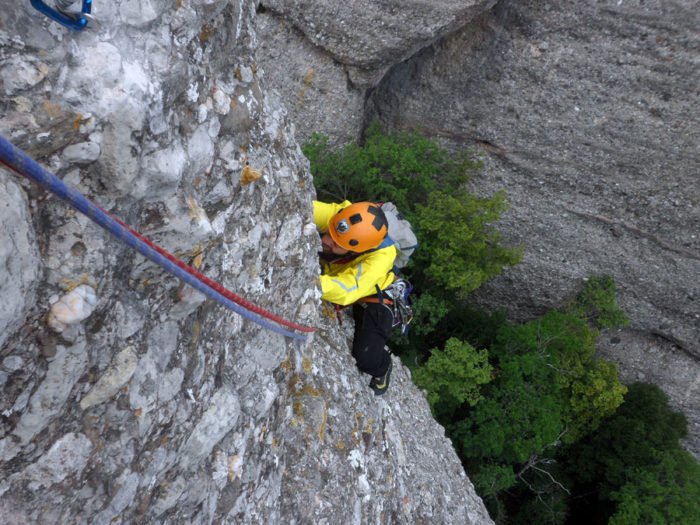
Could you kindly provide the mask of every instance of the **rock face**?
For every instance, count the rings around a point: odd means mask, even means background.
[[[270,73],[270,86],[277,91],[286,102],[301,137],[305,141],[314,131],[327,137],[332,145],[339,145],[358,139],[364,127],[365,100],[391,67],[405,60],[440,38],[462,27],[480,13],[492,7],[495,0],[454,0],[406,2],[390,1],[364,3],[308,0],[294,1],[264,0],[256,18],[256,29],[262,40],[257,54],[263,68]]]
[[[23,3],[2,0],[3,16],[0,22],[0,72],[3,114],[0,133],[98,205],[217,282],[286,319],[319,329],[304,342],[269,331],[208,299],[142,257],[49,193],[4,169],[0,170],[0,217],[3,222],[0,275],[4,303],[0,309],[0,470],[0,521],[4,523],[166,523],[396,522],[491,523],[443,430],[432,419],[428,405],[396,359],[391,391],[382,400],[374,397],[349,355],[350,319],[341,325],[321,309],[318,284],[318,239],[312,219],[313,184],[285,107],[274,97],[258,64],[255,3],[246,1],[136,2],[128,0],[93,3],[100,27],[72,33]]]
[[[474,185],[476,191],[488,193],[504,188],[512,206],[500,226],[508,242],[525,246],[524,261],[490,282],[473,297],[482,305],[506,310],[513,318],[529,319],[572,298],[582,279],[590,275],[611,274],[616,281],[620,305],[631,319],[631,329],[622,333],[609,359],[638,370],[638,334],[644,334],[646,347],[657,346],[676,356],[675,344],[692,356],[692,375],[700,374],[700,315],[697,304],[700,269],[700,220],[698,199],[700,162],[697,110],[700,80],[696,63],[699,18],[692,2],[596,3],[505,2],[456,34],[425,50],[419,57],[397,67],[376,92],[374,107],[377,115],[396,128],[422,127],[454,148],[480,150],[487,165]],[[688,414],[692,424],[690,449],[700,458],[698,383],[661,382],[676,406]],[[659,363],[652,353],[646,360],[648,378]],[[670,359],[680,376],[688,362]]]
[[[265,9],[274,12],[300,30],[314,44],[323,48],[337,61],[346,66],[350,79],[354,84],[371,87],[382,77],[389,67],[409,57],[438,38],[463,26],[475,15],[494,4],[495,0],[426,0],[408,3],[392,0],[363,3],[316,0],[264,0],[261,4]]]
[[[436,32],[433,43],[397,62],[388,50],[371,54],[388,60],[377,70],[388,71],[380,82],[344,86],[339,79],[326,94],[318,86],[313,92],[313,104],[293,104],[302,88],[304,71],[316,66],[329,79],[334,71],[344,71],[354,48],[349,44],[339,49],[322,36],[336,30],[334,20],[317,9],[313,29],[298,20],[312,15],[291,12],[296,4],[272,14],[276,30],[289,43],[275,60],[291,64],[287,77],[279,70],[273,81],[291,109],[302,139],[318,129],[334,144],[357,138],[358,122],[316,110],[320,107],[334,107],[345,89],[345,106],[365,115],[361,129],[376,117],[392,129],[418,129],[454,150],[476,150],[486,163],[472,189],[486,195],[504,188],[511,206],[499,225],[507,243],[524,246],[524,261],[491,281],[473,296],[473,301],[489,309],[505,309],[513,320],[528,320],[571,299],[586,276],[608,274],[616,279],[619,303],[631,320],[631,328],[601,339],[601,353],[621,366],[621,377],[632,380],[640,375],[658,380],[677,409],[683,409],[692,424],[688,448],[700,458],[698,380],[672,381],[670,377],[700,376],[700,312],[697,305],[700,258],[699,183],[700,161],[697,107],[700,100],[697,61],[699,16],[694,1],[556,2],[519,2],[503,0],[491,9],[485,4],[464,26],[449,34]],[[308,62],[302,62],[298,54],[307,41],[318,46]],[[656,372],[661,360],[670,371],[668,381]],[[656,349],[643,360],[639,348]],[[328,8],[328,12],[342,13],[346,7]],[[371,25],[365,34],[381,33]]]

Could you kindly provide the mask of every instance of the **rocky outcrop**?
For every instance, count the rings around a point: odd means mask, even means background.
[[[166,523],[396,522],[490,523],[489,517],[421,393],[410,381],[409,373],[396,359],[391,389],[383,399],[374,397],[349,355],[350,319],[342,325],[323,311],[318,298],[318,237],[311,218],[312,181],[285,108],[271,93],[256,58],[255,3],[228,1],[178,2],[93,2],[100,24],[75,34],[50,21],[26,3],[5,2],[0,23],[0,71],[3,111],[0,132],[102,208],[228,288],[280,316],[318,329],[303,342],[269,331],[214,302],[135,253],[60,200],[6,169],[0,170],[0,217],[3,223],[2,241],[0,339],[0,520],[4,523]]]
[[[447,0],[439,1],[362,3],[317,1],[288,1],[266,0],[261,2],[256,22],[256,31],[261,37],[257,56],[263,69],[269,73],[270,87],[278,91],[286,103],[302,141],[306,140],[315,132],[327,137],[331,145],[336,146],[355,140],[361,135],[364,126],[365,102],[369,93],[378,85],[389,69],[441,38],[457,30],[494,5],[495,0]]]
[[[395,0],[365,3],[343,2],[329,2],[322,0],[265,0],[259,4],[266,10],[271,11],[300,30],[311,43],[322,48],[335,60],[345,66],[352,84],[364,87],[373,87],[391,66],[411,56],[437,39],[462,27],[476,15],[494,4],[496,0],[443,0],[412,2],[408,4]]]

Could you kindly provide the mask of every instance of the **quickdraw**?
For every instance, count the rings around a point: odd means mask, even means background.
[[[376,301],[384,305],[391,310],[394,318],[393,326],[401,325],[401,333],[405,336],[408,332],[408,326],[413,319],[413,313],[410,305],[409,294],[413,291],[413,287],[407,280],[398,277],[393,283],[383,290],[379,291]],[[367,298],[364,300],[374,302],[374,298]]]
[[[74,4],[76,0],[55,0],[55,8],[49,6],[42,0],[30,0],[32,6],[43,14],[55,21],[68,28],[77,31],[83,30],[87,25],[89,21],[95,22],[95,18],[91,16],[92,0],[82,0],[82,7],[80,12],[71,12],[67,9]]]

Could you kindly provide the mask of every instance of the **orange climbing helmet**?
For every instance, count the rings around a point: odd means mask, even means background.
[[[377,204],[369,202],[357,202],[341,210],[330,219],[328,230],[335,243],[347,250],[360,253],[376,248],[381,244],[388,232],[388,222],[384,213]]]

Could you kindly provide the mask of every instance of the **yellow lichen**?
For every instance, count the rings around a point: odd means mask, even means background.
[[[308,374],[310,373],[312,364],[310,359],[306,357],[304,357],[302,361],[302,365],[305,373]]]
[[[324,440],[326,423],[327,421],[328,402],[325,402],[324,407],[323,415],[322,416],[322,421],[319,430],[319,438],[322,443]]]
[[[214,32],[214,27],[210,25],[206,24],[202,26],[200,35],[200,39],[202,40],[206,40],[213,36]]]
[[[71,291],[79,286],[82,283],[62,278],[59,280],[63,289],[67,291]]]
[[[193,197],[187,195],[187,202],[189,209],[189,216],[199,222],[207,218],[206,213],[202,207],[195,201]]]
[[[247,163],[241,172],[240,179],[241,184],[245,185],[249,184],[258,179],[262,177],[262,168],[258,170],[253,170]]]
[[[299,401],[295,401],[292,406],[293,406],[293,412],[297,419],[301,422],[303,422],[303,404]]]
[[[301,396],[306,395],[310,395],[314,397],[318,397],[320,396],[320,392],[315,388],[309,384],[302,386],[302,388],[297,395]]]
[[[312,85],[315,74],[315,68],[311,67],[307,72],[303,80],[303,86],[298,99],[297,106],[301,106],[307,88],[308,88]]]
[[[334,306],[330,303],[326,301],[322,301],[321,306],[321,314],[332,319],[336,319],[336,312]]]
[[[287,353],[287,359],[281,363],[279,365],[281,369],[287,371],[291,371],[293,367],[291,353]]]

